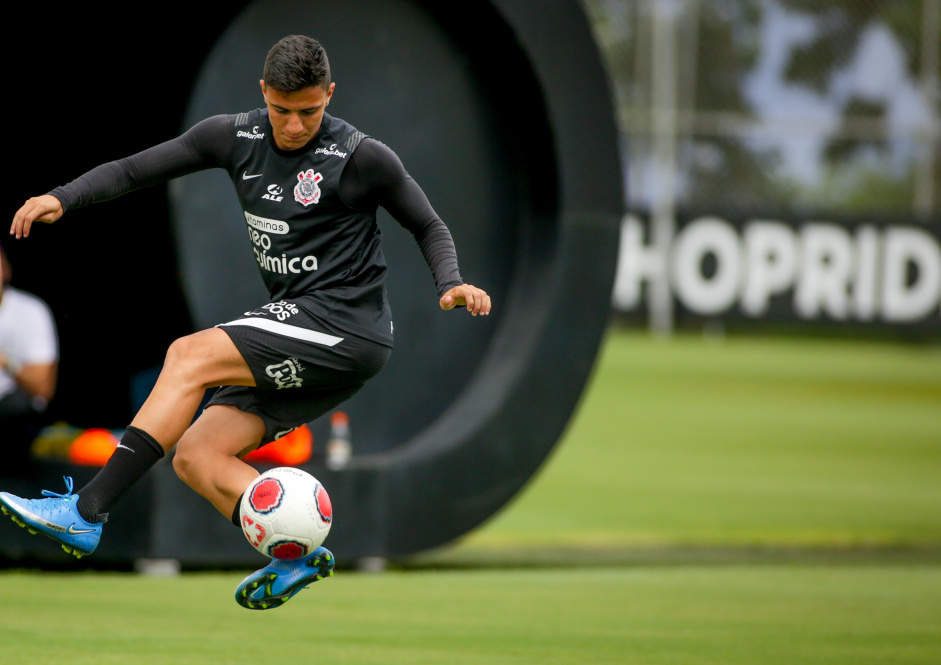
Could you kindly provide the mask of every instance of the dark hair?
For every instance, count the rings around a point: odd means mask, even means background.
[[[319,86],[327,91],[331,81],[330,68],[326,52],[322,45],[312,38],[300,35],[292,35],[283,38],[270,49],[266,58],[263,76],[266,85],[281,92],[294,92],[310,86]]]

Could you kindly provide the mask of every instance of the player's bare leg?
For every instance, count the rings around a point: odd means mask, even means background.
[[[207,388],[229,385],[255,386],[255,382],[250,369],[229,336],[222,329],[212,328],[178,339],[169,347],[164,366],[151,393],[133,420],[131,425],[147,432],[168,451],[178,442],[190,425]]]
[[[205,410],[180,439],[173,462],[174,469],[182,480],[194,490],[209,501],[227,518],[233,515],[239,498],[249,484],[258,476],[258,471],[238,458],[254,449],[261,443],[265,428],[263,421],[256,415],[241,411],[232,406],[222,405],[212,405]]]
[[[177,474],[193,489],[212,503],[222,514],[238,523],[238,502],[243,492],[259,474],[254,468],[238,459],[261,444],[265,429],[262,418],[227,405],[210,405],[180,439],[173,462]],[[303,558],[287,561],[275,560],[243,579],[236,589],[235,598],[240,605],[248,609],[263,610],[279,607],[310,584],[333,575],[335,561],[332,553],[324,547],[320,547]]]
[[[200,404],[206,388],[222,385],[255,385],[250,370],[227,334],[220,329],[210,329],[179,339],[171,345],[163,368],[153,391],[125,433],[117,449],[102,470],[77,493],[73,493],[72,478],[66,478],[66,494],[43,490],[43,499],[29,500],[4,492],[0,494],[0,510],[33,533],[41,533],[61,543],[67,552],[80,556],[93,552],[98,546],[104,521],[111,506],[133,486],[184,434]],[[241,483],[244,477],[237,475],[234,482]]]

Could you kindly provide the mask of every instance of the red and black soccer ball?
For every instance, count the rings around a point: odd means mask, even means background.
[[[240,517],[242,529],[248,541],[261,553],[272,558],[286,560],[301,558],[312,552],[322,544],[328,535],[332,521],[332,506],[329,496],[321,483],[309,473],[293,467],[278,467],[261,474],[246,490],[240,503]]]

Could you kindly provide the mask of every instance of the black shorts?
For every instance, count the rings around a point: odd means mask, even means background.
[[[238,319],[217,326],[228,334],[250,368],[256,383],[256,387],[224,386],[216,390],[206,405],[229,405],[261,417],[265,425],[265,444],[325,414],[354,395],[369,379],[380,371],[390,357],[391,349],[383,344],[337,330],[317,319],[290,301],[281,300],[246,313]]]

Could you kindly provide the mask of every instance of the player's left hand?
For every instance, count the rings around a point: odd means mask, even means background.
[[[450,310],[457,306],[466,306],[467,311],[475,316],[479,314],[484,316],[489,315],[491,308],[491,297],[483,290],[470,284],[464,284],[449,289],[439,300],[440,307],[444,310]]]

